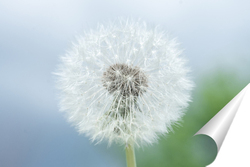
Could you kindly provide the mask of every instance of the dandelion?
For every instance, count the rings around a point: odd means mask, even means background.
[[[156,142],[159,135],[165,134],[172,130],[172,126],[178,122],[184,114],[190,100],[190,91],[193,87],[193,83],[188,77],[189,70],[186,66],[186,61],[181,55],[182,51],[178,49],[178,45],[174,39],[169,39],[167,35],[157,27],[148,27],[147,24],[141,21],[123,20],[117,22],[108,24],[107,26],[100,25],[97,29],[84,34],[84,36],[80,37],[69,52],[61,58],[62,62],[56,74],[58,75],[58,86],[61,92],[61,99],[60,104],[61,110],[66,112],[68,120],[75,126],[79,133],[84,133],[97,143],[107,139],[109,145],[114,142],[124,144],[126,149],[128,166],[134,163],[133,146],[139,146]]]

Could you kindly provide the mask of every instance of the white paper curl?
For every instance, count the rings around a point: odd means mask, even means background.
[[[250,128],[250,84],[249,84],[239,93],[222,109],[206,124],[194,135],[203,134],[210,136],[215,142],[217,146],[217,150],[221,154],[217,154],[217,158],[213,163],[208,166],[210,167],[233,166],[250,166],[249,152],[250,148],[250,134],[249,136]],[[249,155],[246,158],[245,155]],[[225,138],[227,134],[227,138]]]

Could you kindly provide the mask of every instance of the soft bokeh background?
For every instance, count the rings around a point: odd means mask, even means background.
[[[54,78],[52,74],[58,62],[58,57],[64,53],[69,48],[74,37],[85,30],[94,29],[98,22],[105,22],[120,17],[127,17],[140,18],[154,25],[159,24],[166,28],[170,35],[178,38],[193,71],[192,75],[197,85],[193,93],[193,100],[183,121],[182,126],[174,128],[175,132],[161,138],[158,144],[142,148],[136,150],[138,167],[163,167],[167,166],[174,167],[199,167],[212,162],[216,154],[216,148],[211,139],[204,136],[191,137],[250,81],[250,51],[249,47],[250,39],[250,1],[245,0],[132,0],[53,0],[0,0],[0,167],[7,167],[96,167],[126,167],[124,148],[120,146],[114,145],[108,149],[106,142],[96,146],[83,135],[78,135],[74,128],[67,123],[62,113],[58,112],[56,91],[54,87]]]

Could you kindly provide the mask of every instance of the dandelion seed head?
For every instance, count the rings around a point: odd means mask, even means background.
[[[155,143],[159,136],[165,134],[169,133],[182,117],[185,114],[186,108],[191,100],[190,92],[194,85],[189,76],[189,68],[186,67],[186,61],[182,54],[175,39],[170,39],[166,33],[157,27],[148,27],[146,23],[141,21],[125,20],[121,20],[107,25],[100,25],[97,29],[86,33],[76,41],[72,47],[61,59],[61,63],[56,73],[58,77],[57,82],[57,86],[61,92],[60,101],[60,107],[61,111],[65,112],[68,120],[71,124],[75,126],[79,133],[84,133],[97,143],[106,140],[110,145],[114,142],[124,144],[133,143],[137,146]]]
[[[138,96],[147,90],[144,88],[147,87],[147,78],[145,74],[141,71],[139,67],[134,67],[124,64],[114,64],[109,67],[103,74],[103,86],[107,89],[109,93],[113,94],[119,91],[120,95],[124,97],[128,97],[129,95]]]

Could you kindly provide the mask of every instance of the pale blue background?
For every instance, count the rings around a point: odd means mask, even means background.
[[[246,69],[250,64],[250,1],[246,0],[139,0],[123,0],[119,1],[111,0],[39,0],[0,0],[0,6],[0,167],[7,167],[81,167],[126,167],[125,158],[123,147],[115,146],[107,149],[106,143],[96,146],[83,135],[78,135],[74,128],[67,123],[62,113],[58,112],[56,93],[54,86],[54,78],[51,73],[55,70],[58,59],[70,46],[75,35],[82,34],[84,30],[94,29],[98,22],[103,22],[114,19],[118,16],[140,18],[152,24],[159,24],[166,28],[170,35],[178,38],[193,70],[194,80],[217,67],[228,68],[244,75]]]

